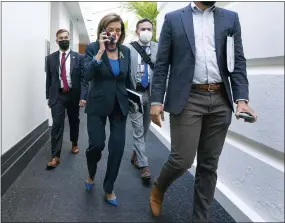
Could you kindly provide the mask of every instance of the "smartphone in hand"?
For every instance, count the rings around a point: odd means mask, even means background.
[[[238,117],[244,119],[245,122],[254,122],[255,121],[255,117],[250,114],[246,112],[243,112],[239,113]]]

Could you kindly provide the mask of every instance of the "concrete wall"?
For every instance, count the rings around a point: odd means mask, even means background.
[[[79,52],[79,34],[76,27],[74,25],[73,27],[73,37],[72,35],[73,43],[73,51],[78,52]]]
[[[126,45],[133,41],[137,40],[138,38],[135,32],[136,30],[136,24],[138,21],[139,20],[136,14],[135,13],[127,12],[126,14],[124,13],[122,13],[122,17],[124,14],[126,15],[126,19],[128,22],[128,29],[126,31],[126,37],[124,43]]]
[[[0,81],[0,96],[1,100],[0,101],[0,117],[2,117],[2,76],[1,74]],[[2,150],[2,128],[0,128],[0,149],[2,152],[1,154],[5,153]],[[2,4],[0,4],[0,15],[1,13],[0,20],[0,24],[2,24]],[[0,126],[2,126],[2,118],[0,118]],[[2,52],[2,45],[1,43],[0,46],[0,52]],[[0,42],[2,43],[2,35],[0,35]],[[0,63],[0,69],[2,72],[2,63]]]
[[[223,7],[238,12],[242,29],[242,36],[247,65],[248,77],[250,84],[250,104],[258,113],[258,122],[254,124],[249,124],[233,119],[220,160],[218,173],[219,179],[215,197],[237,221],[245,221],[250,220],[255,222],[284,221],[284,3],[278,2],[234,2],[230,3],[216,3],[223,4]],[[159,2],[158,7],[160,13],[157,19],[158,23],[158,38],[159,36],[165,13],[186,6],[189,2]],[[169,118],[166,114],[166,120],[162,129],[152,125],[152,129],[166,145],[170,146],[169,131]],[[195,167],[190,171],[194,173]]]
[[[2,130],[1,134],[2,142],[1,146],[3,155],[6,152],[46,119],[50,118],[50,125],[52,124],[50,110],[45,99],[45,84],[46,78],[45,69],[46,41],[50,41],[50,53],[54,52],[58,50],[58,46],[55,41],[56,39],[56,33],[58,29],[63,28],[70,29],[70,22],[75,23],[70,18],[70,13],[63,2],[2,2],[2,63],[1,94],[2,98],[1,105],[6,105],[1,109],[2,117]],[[74,24],[71,38],[73,39],[72,49],[78,53],[79,48],[79,34]]]
[[[71,14],[67,9],[64,2],[51,2],[51,37],[50,35],[51,43],[51,53],[56,51],[58,50],[58,46],[56,42],[56,34],[57,30],[62,29],[66,29],[70,31],[71,23],[74,25],[72,25],[73,29],[71,34],[70,32],[70,36],[72,40],[71,43],[71,49],[78,53],[79,49],[79,34],[76,28],[75,23],[71,18]]]
[[[75,23],[71,18],[70,14],[71,14],[67,9],[67,8],[64,2],[51,2],[51,13],[50,18],[51,16],[50,25],[51,29],[50,36],[50,52],[52,53],[58,50],[59,48],[57,43],[56,42],[56,32],[60,29],[65,29],[69,30],[71,39],[72,39],[70,47],[73,51],[78,52],[79,52],[79,34],[76,28]],[[52,119],[51,112],[52,111],[48,110],[49,122],[50,127],[52,124]],[[70,30],[70,29],[72,25],[72,30]]]
[[[76,52],[80,51],[79,50],[79,35],[76,26],[74,25],[75,23],[76,22],[71,19],[71,12],[68,11],[65,5],[65,3],[61,2],[59,2],[60,8],[60,19],[59,21],[60,27],[66,27],[66,29],[70,31],[71,43],[71,49]],[[72,31],[71,29],[72,26]]]
[[[47,106],[45,99],[45,52],[45,40],[50,38],[50,2],[2,2],[2,83],[2,130],[2,155],[40,124],[48,118]]]

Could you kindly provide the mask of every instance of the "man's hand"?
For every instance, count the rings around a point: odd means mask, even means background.
[[[86,105],[86,101],[84,100],[80,100],[79,102],[79,106],[82,107],[84,107]]]
[[[162,121],[166,120],[164,118],[164,105],[162,105],[161,118]]]
[[[238,102],[236,110],[236,114],[235,114],[237,119],[239,119],[238,115],[240,114],[238,113],[244,112],[249,113],[251,115],[255,118],[254,121],[250,122],[252,123],[256,121],[257,119],[257,115],[253,109],[249,107],[247,103],[244,101],[238,101]]]
[[[151,105],[150,116],[151,114],[151,121],[160,127],[162,127],[162,125],[161,121],[164,121],[164,113],[163,109],[164,109],[163,105]]]

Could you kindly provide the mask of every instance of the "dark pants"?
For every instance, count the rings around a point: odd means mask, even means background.
[[[73,99],[76,98],[73,93],[74,92],[70,91],[65,93],[61,92],[60,91],[59,96],[55,104],[51,107],[51,111],[53,120],[53,123],[51,133],[51,146],[52,156],[60,156],[62,146],[64,129],[65,116],[65,112],[67,111],[68,119],[69,119],[70,131],[70,141],[74,143],[76,145],[78,141],[79,133],[79,125],[80,121],[79,116],[79,101]]]
[[[192,166],[197,151],[197,164],[195,180],[194,193],[193,221],[200,221],[205,222],[208,218],[208,211],[212,202],[216,185],[218,162],[224,143],[228,128],[231,122],[232,110],[224,90],[217,92],[212,92],[197,90],[191,90],[187,104],[182,112],[178,115],[170,114],[170,121],[171,143],[171,152],[168,159],[164,164],[156,183],[159,189],[166,191],[170,184],[182,175],[188,169]]]
[[[106,193],[112,193],[115,181],[117,177],[123,154],[125,145],[126,129],[126,123],[127,117],[122,114],[117,98],[113,112],[109,115],[110,129],[110,135],[108,145],[109,154],[106,173],[104,181],[104,189]],[[87,124],[89,139],[89,146],[86,152],[87,163],[89,174],[92,180],[95,176],[97,168],[97,163],[100,161],[105,144],[106,136],[105,132],[105,128],[107,116],[95,116],[87,115]]]

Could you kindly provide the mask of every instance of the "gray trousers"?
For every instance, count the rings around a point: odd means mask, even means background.
[[[187,170],[192,166],[197,151],[197,165],[195,178],[194,193],[193,221],[200,221],[205,222],[208,218],[208,211],[212,202],[216,185],[218,162],[224,143],[228,128],[231,122],[232,115],[232,111],[230,103],[227,98],[225,91],[217,92],[212,92],[197,90],[191,90],[188,101],[183,111],[179,114],[170,114],[171,149],[168,160],[164,163],[159,176],[156,182],[157,187],[161,190],[165,192],[169,186]]]
[[[148,165],[148,159],[146,153],[146,138],[149,128],[151,122],[150,115],[150,104],[149,97],[150,93],[148,89],[147,91],[143,92],[137,92],[143,94],[144,112],[144,114],[140,113],[141,112],[131,113],[130,111],[129,116],[131,120],[133,128],[133,151],[136,152],[137,156],[138,166],[141,167],[147,167]]]

